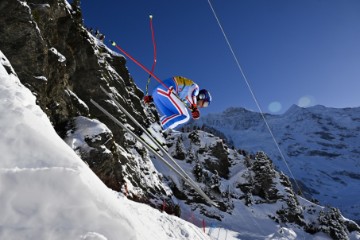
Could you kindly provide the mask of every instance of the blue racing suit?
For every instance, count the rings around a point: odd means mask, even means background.
[[[196,106],[197,101],[196,97],[199,93],[199,89],[198,85],[191,80],[184,77],[177,76],[175,77],[169,78],[163,81],[165,86],[161,84],[156,88],[154,90],[152,94],[153,99],[158,111],[161,115],[160,119],[162,127],[165,129],[171,128],[172,129],[181,124],[185,123],[190,120],[190,115],[188,111],[192,106]],[[169,88],[164,87],[166,86]]]

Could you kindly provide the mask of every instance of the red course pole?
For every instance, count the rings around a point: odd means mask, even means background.
[[[165,212],[166,204],[164,199],[163,202],[162,211]]]

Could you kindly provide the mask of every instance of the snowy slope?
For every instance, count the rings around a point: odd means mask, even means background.
[[[123,196],[108,189],[88,167],[61,138],[57,135],[47,117],[35,103],[35,98],[29,90],[21,84],[10,64],[4,55],[0,52],[0,145],[1,158],[0,163],[0,204],[2,208],[0,216],[0,239],[14,240],[19,239],[95,239],[99,240],[112,239],[209,239],[200,229],[178,218],[164,214],[145,205],[129,201]]]
[[[194,222],[201,227],[201,220],[204,219],[208,228],[208,234],[215,239],[331,239],[327,234],[319,232],[314,235],[304,231],[304,228],[295,223],[290,223],[285,219],[280,223],[274,219],[279,219],[279,212],[289,207],[291,202],[297,205],[292,211],[298,211],[303,225],[312,226],[310,225],[319,226],[319,216],[331,209],[317,205],[298,196],[299,203],[294,203],[295,199],[290,188],[285,185],[283,176],[273,170],[269,172],[274,176],[266,181],[273,182],[274,189],[277,193],[274,199],[267,201],[260,197],[242,191],[240,185],[249,183],[249,176],[255,177],[255,172],[247,167],[246,158],[234,149],[225,148],[229,164],[229,172],[226,178],[220,178],[219,187],[221,194],[214,195],[219,202],[222,202],[226,209],[220,210],[192,200],[191,193],[187,193],[187,198],[182,200],[177,199],[178,203],[181,207],[182,211],[181,217]],[[221,159],[214,157],[214,147],[218,146],[222,144],[222,140],[206,132],[200,131],[181,132],[173,131],[167,138],[170,153],[174,156],[183,156],[178,152],[186,152],[187,154],[183,160],[177,160],[177,163],[191,175],[205,191],[214,193],[214,191],[209,191],[213,174],[207,167],[209,162],[215,162],[225,161],[225,158]],[[164,175],[177,183],[178,187],[184,191],[183,185],[180,180],[173,179],[176,177],[159,163],[155,165]],[[193,174],[198,164],[201,166],[202,175],[198,175],[199,178]],[[354,232],[350,234],[349,239],[355,239],[359,238],[358,233]],[[270,174],[263,168],[258,174],[261,176]],[[250,204],[246,204],[246,196],[250,196]],[[260,163],[261,167],[268,168],[265,164]],[[256,161],[252,159],[248,162],[252,163]],[[193,152],[196,157],[191,157]],[[330,226],[325,223],[324,227]],[[256,185],[255,181],[251,185]],[[335,223],[335,217],[332,222]]]
[[[293,105],[284,115],[272,115],[268,114],[265,116],[277,142],[285,158],[284,162],[260,114],[240,108],[230,108],[219,114],[210,114],[196,123],[200,125],[204,124],[221,132],[226,136],[228,140],[238,148],[251,152],[255,152],[261,150],[266,152],[280,169],[289,176],[297,179],[299,185],[304,187],[303,192],[309,197],[317,199],[324,205],[328,204],[340,208],[345,216],[360,221],[360,197],[358,193],[360,181],[359,149],[360,145],[360,108],[352,108],[338,109],[316,106],[304,109]],[[288,164],[289,168],[285,165],[285,160]]]

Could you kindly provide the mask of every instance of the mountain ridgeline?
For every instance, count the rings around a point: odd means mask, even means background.
[[[219,114],[212,114],[195,122],[197,126],[224,137],[230,145],[242,148],[253,153],[259,150],[265,151],[273,161],[277,168],[296,180],[295,186],[299,187],[305,197],[319,202],[324,205],[337,206],[348,217],[360,222],[359,208],[360,196],[356,194],[360,181],[360,166],[358,162],[360,154],[359,148],[360,144],[360,108],[346,108],[340,109],[317,106],[302,108],[295,105],[282,115],[274,115],[266,114],[265,117],[284,158],[281,155],[260,114],[241,108],[230,108]]]
[[[294,178],[300,183],[307,198],[317,198],[322,203],[334,203],[325,208],[298,195],[299,189],[294,188],[288,177],[275,168],[283,169],[282,162],[271,143],[271,139],[266,134],[266,127],[258,114],[242,109],[229,109],[220,116],[210,115],[199,122],[205,130],[172,131],[165,136],[169,152],[211,198],[219,204],[219,209],[210,206],[191,188],[150,155],[148,151],[92,105],[90,99],[102,104],[112,114],[122,122],[133,125],[98,87],[101,86],[113,94],[117,101],[129,111],[137,121],[144,125],[159,120],[154,106],[147,107],[142,103],[143,93],[135,84],[126,66],[126,59],[108,48],[105,43],[93,36],[84,26],[79,1],[75,1],[71,4],[64,0],[5,0],[0,3],[0,49],[8,58],[20,80],[37,97],[37,103],[47,115],[56,131],[106,185],[115,191],[126,194],[129,199],[147,204],[155,208],[166,206],[164,210],[171,215],[180,206],[183,214],[191,212],[198,217],[240,233],[244,238],[261,232],[265,237],[267,229],[259,229],[264,222],[271,222],[274,229],[287,227],[305,238],[321,232],[334,239],[350,239],[360,228],[354,221],[344,218],[335,205],[356,219],[356,205],[360,200],[348,201],[349,206],[341,206],[341,196],[348,197],[344,188],[355,190],[360,178],[358,172],[359,165],[355,161],[359,154],[359,138],[356,133],[360,130],[358,123],[360,119],[359,109],[334,110],[322,107],[311,109],[292,108],[282,116],[267,115],[281,146],[289,157],[291,169],[295,169]],[[334,166],[340,158],[346,168],[324,168],[324,164]],[[338,197],[324,186],[344,191]]]

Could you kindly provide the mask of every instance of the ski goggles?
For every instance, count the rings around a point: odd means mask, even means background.
[[[198,101],[198,105],[201,107],[208,107],[209,103],[208,101],[203,99],[199,99]]]
[[[198,102],[199,102],[201,107],[207,107],[210,103],[210,101],[209,101],[207,96],[205,96],[207,95],[202,93],[198,95]]]

